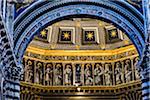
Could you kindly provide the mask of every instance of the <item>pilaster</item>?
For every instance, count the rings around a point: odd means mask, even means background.
[[[20,100],[20,82],[18,78],[12,78],[14,79],[10,78],[5,78],[4,84],[3,88],[4,86],[3,91],[4,89],[3,98],[5,100]]]
[[[143,56],[140,62],[140,66],[142,70],[141,72],[142,76],[142,94],[143,100],[150,100],[150,0],[143,0],[143,7],[145,22],[145,37],[146,35],[145,40],[145,47],[143,51]]]
[[[141,67],[142,71],[141,69],[142,79],[142,94],[143,100],[150,100],[150,45],[149,38],[150,38],[148,35],[148,39],[146,43],[145,49],[143,55],[143,56],[140,63]]]

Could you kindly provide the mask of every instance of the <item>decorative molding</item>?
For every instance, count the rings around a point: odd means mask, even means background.
[[[63,62],[73,62],[71,61],[78,62],[112,62],[124,60],[129,58],[133,58],[138,56],[138,54],[134,46],[132,45],[118,49],[112,50],[70,50],[45,50],[30,46],[28,48],[23,58],[30,59],[43,62]]]
[[[75,27],[59,27],[59,33],[58,34],[59,37],[58,38],[60,38],[58,39],[58,43],[64,43],[67,44],[67,43],[70,44],[71,43],[71,44],[75,44],[76,41],[75,41],[76,34],[75,34]],[[61,41],[61,38],[65,38],[65,34],[62,35],[62,32],[65,31],[65,32],[70,32],[70,34],[68,33],[68,37],[66,37],[67,38],[70,39],[70,41]],[[63,37],[64,36],[64,37]],[[70,37],[70,38],[69,37]]]
[[[115,94],[113,93],[120,95],[118,94],[122,94],[123,91],[122,90],[132,91],[136,91],[135,90],[140,92],[141,91],[141,87],[138,86],[141,85],[141,81],[137,80],[138,81],[135,81],[128,83],[118,85],[114,86],[44,86],[36,84],[31,83],[21,82],[21,93],[30,92],[34,93],[35,91],[37,94],[37,90],[36,92],[37,88],[39,90],[38,93],[42,92],[43,91],[51,93],[50,91],[63,91],[59,93],[76,93],[78,92],[79,94],[79,91],[77,91],[77,88],[80,88],[81,89],[80,92],[82,91],[84,92],[82,93],[87,93],[91,91],[95,91],[92,93],[100,95],[99,93],[104,93],[102,94],[108,93],[107,91],[109,91],[109,93],[111,93]],[[65,91],[67,90],[68,92]],[[71,91],[72,89],[72,92]]]
[[[83,44],[93,44],[94,43],[99,44],[100,43],[99,36],[99,32],[97,27],[82,27],[82,40]],[[93,33],[90,38],[89,36],[89,39],[91,38],[92,41],[87,41],[85,40],[86,38],[84,37],[87,37],[88,39],[87,35],[89,34],[85,34],[86,31],[93,32]],[[94,40],[94,39],[95,39],[96,40]],[[92,40],[92,39],[93,39],[93,40]]]
[[[52,34],[52,26],[50,26],[46,29],[48,29],[48,37],[47,37],[49,44],[51,42],[52,36],[51,38]]]
[[[121,31],[113,26],[106,26],[105,28],[106,32],[106,35],[105,33],[106,37],[106,43],[112,43],[117,42],[123,40],[123,35]]]
[[[27,48],[26,52],[29,52],[42,55],[73,55],[71,56],[76,55],[106,55],[104,56],[109,55],[114,55],[123,53],[128,52],[132,52],[130,53],[134,52],[132,53],[137,54],[136,47],[135,49],[134,45],[130,45],[130,46],[123,47],[118,49],[110,50],[47,50],[34,47],[30,46]]]

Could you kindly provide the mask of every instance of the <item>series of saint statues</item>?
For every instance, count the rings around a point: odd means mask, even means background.
[[[80,72],[76,72],[75,68],[73,67],[78,68],[79,66],[68,64],[67,63],[64,67],[62,64],[58,64],[52,65],[54,64],[47,64],[43,70],[43,66],[42,63],[38,62],[34,68],[33,65],[31,61],[28,61],[25,67],[24,80],[26,82],[32,83],[45,85],[50,86],[55,85],[53,86],[63,85],[67,86],[77,84],[75,80],[78,78],[76,77],[82,77],[78,79],[79,84],[87,86],[98,85],[103,85],[107,86],[116,85],[123,83],[127,83],[133,80],[137,80],[140,79],[140,75],[137,69],[136,70],[136,65],[138,61],[138,59],[135,59],[135,63],[134,63],[132,68],[131,66],[131,61],[129,60],[124,61],[124,62],[123,66],[121,62],[116,62],[113,67],[111,63],[102,64],[98,63],[94,65],[92,64],[86,64],[81,68]],[[82,73],[80,74],[78,75],[78,73]],[[77,74],[78,76],[76,76]]]

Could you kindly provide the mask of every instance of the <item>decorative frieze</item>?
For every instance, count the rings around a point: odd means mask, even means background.
[[[129,83],[132,81],[139,80],[141,77],[138,71],[135,66],[137,62],[136,61],[137,57],[136,57],[129,59],[125,59],[121,61],[113,62],[79,62],[66,62],[62,61],[58,62],[57,61],[49,62],[44,62],[36,60],[25,58],[24,57],[24,62],[25,72],[22,78],[22,82],[23,81],[36,84],[50,86],[77,86],[75,85],[84,86],[112,86],[125,83]]]
[[[37,59],[48,62],[49,61],[108,61],[108,62],[112,61],[116,61],[122,59],[126,59],[131,57],[135,57],[139,55],[138,54],[136,50],[133,46],[128,46],[124,49],[110,50],[104,50],[106,51],[100,50],[94,50],[86,51],[88,50],[83,51],[85,50],[79,51],[72,51],[72,52],[68,50],[69,51],[65,50],[48,50],[36,49],[33,47],[32,47],[28,49],[27,50],[24,56],[24,58],[30,58],[30,59],[32,58]],[[57,53],[58,52],[60,53]]]

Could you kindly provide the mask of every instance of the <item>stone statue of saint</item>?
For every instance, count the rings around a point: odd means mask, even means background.
[[[36,84],[40,84],[42,80],[42,72],[41,67],[42,69],[42,64],[40,63],[38,63],[36,68],[35,77],[35,82]]]
[[[75,84],[78,84],[82,85],[83,84],[82,81],[83,83],[82,79],[81,66],[81,64],[76,64],[75,69]]]
[[[135,67],[135,79],[137,80],[141,78],[141,76],[138,70],[139,70],[137,67],[137,66],[139,59],[140,58],[135,58],[134,69]]]
[[[105,75],[104,73],[105,79],[105,85],[109,86],[112,85],[112,78],[111,80],[112,70],[111,72],[109,66],[110,68],[110,64],[106,64],[105,67]]]
[[[125,65],[125,80],[126,82],[130,82],[131,80],[132,71],[131,68],[129,60],[126,60]]]
[[[92,73],[90,69],[91,66],[90,65],[86,65],[85,74],[84,72],[85,78],[85,85],[92,85],[93,83]]]
[[[67,65],[64,71],[64,77],[65,85],[71,85],[72,80],[71,76],[72,78],[72,72],[71,65]]]
[[[104,70],[102,66],[98,64],[97,64],[95,69],[94,70],[95,81],[95,85],[100,85],[101,83],[101,78],[104,73]]]
[[[52,81],[53,75],[52,65],[50,64],[48,64],[45,72],[45,79],[46,85],[52,85]]]
[[[116,63],[115,74],[116,80],[116,84],[120,84],[122,81],[122,71],[120,67],[120,63],[118,62]]]
[[[61,66],[62,65],[58,64],[55,69],[54,71],[55,75],[54,77],[55,77],[54,81],[55,85],[61,85],[62,83],[62,73]]]
[[[136,80],[138,80],[142,77],[141,76],[137,68],[135,68],[135,76]]]
[[[25,82],[32,82],[33,76],[32,63],[31,61],[28,61],[28,63],[26,67],[25,68]]]

